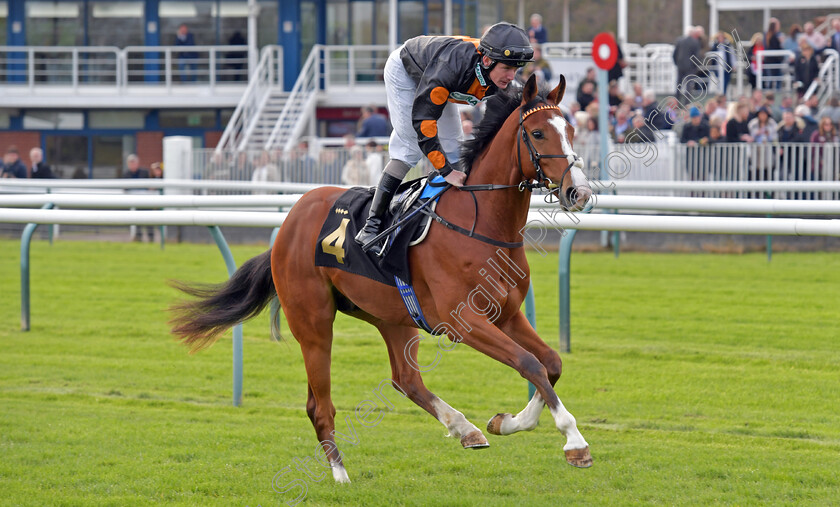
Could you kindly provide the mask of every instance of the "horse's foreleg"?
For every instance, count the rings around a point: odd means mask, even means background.
[[[550,410],[556,426],[566,437],[567,441],[563,448],[568,462],[574,466],[583,467],[591,466],[592,461],[587,443],[577,428],[575,419],[562,403],[554,390],[545,367],[535,356],[480,316],[466,320],[472,329],[470,333],[463,336],[463,343],[517,370],[522,377],[534,384]],[[535,408],[540,405],[535,402]]]
[[[414,339],[419,331],[413,328],[380,324],[379,329],[387,345],[392,369],[393,380],[399,385],[409,399],[438,419],[447,429],[451,437],[459,438],[463,448],[483,448],[489,445],[482,432],[460,412],[429,391],[424,384],[418,367],[411,365],[418,365],[417,358],[418,352],[417,343]]]
[[[520,311],[513,318],[500,328],[510,338],[526,350],[534,355],[546,369],[546,373],[551,386],[555,385],[562,372],[562,362],[558,353],[551,348],[537,335],[524,315]],[[493,434],[500,435],[507,435],[522,431],[530,431],[537,427],[545,402],[539,392],[535,392],[535,394],[525,408],[515,416],[509,413],[499,413],[488,422],[488,431]]]

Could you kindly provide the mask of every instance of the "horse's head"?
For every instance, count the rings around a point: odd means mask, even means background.
[[[573,211],[582,209],[592,194],[592,190],[582,170],[584,161],[575,152],[573,147],[574,129],[565,119],[557,105],[562,100],[566,86],[565,77],[561,74],[559,84],[545,98],[539,95],[535,76],[531,75],[522,91],[521,103],[517,111],[519,124],[515,153],[516,163],[523,178],[528,181],[535,180],[539,186],[547,188],[552,195],[556,196],[563,208]]]

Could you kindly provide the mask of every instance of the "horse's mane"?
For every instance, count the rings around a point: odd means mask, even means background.
[[[518,86],[514,92],[498,92],[487,99],[484,116],[473,131],[473,138],[464,142],[461,148],[461,156],[460,163],[463,170],[468,173],[477,158],[484,152],[509,116],[520,105],[522,98],[522,88]],[[541,87],[536,97],[526,105],[526,110],[538,103],[547,101],[546,97],[550,91]]]

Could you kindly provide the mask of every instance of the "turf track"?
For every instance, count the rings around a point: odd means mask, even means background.
[[[836,254],[777,254],[769,265],[762,255],[621,255],[576,253],[573,258],[572,354],[566,354],[558,392],[591,445],[595,466],[588,470],[572,469],[562,460],[563,439],[545,413],[536,431],[508,437],[489,436],[491,448],[478,452],[463,451],[427,413],[393,393],[394,412],[386,412],[374,428],[354,423],[358,444],[342,446],[352,484],[337,487],[328,477],[320,483],[295,471],[275,481],[280,488],[296,478],[307,485],[307,505],[718,504],[832,504],[840,497],[840,309],[840,260]],[[191,357],[168,336],[164,308],[176,297],[164,280],[222,281],[226,275],[219,253],[212,245],[166,245],[73,242],[33,243],[32,332],[19,332],[19,242],[0,239],[0,504],[19,505],[280,505],[300,490],[279,494],[271,488],[276,472],[314,455],[316,440],[304,409],[306,386],[300,351],[295,342],[271,343],[264,316],[245,326],[245,394],[243,407],[231,407],[231,355],[229,334],[209,350]],[[463,346],[443,355],[439,367],[425,375],[427,385],[481,428],[495,412],[520,410],[526,401],[524,381],[514,372]],[[340,316],[335,329],[333,390],[340,428],[390,370],[384,345],[369,325]],[[541,336],[557,346],[557,255],[531,256]],[[264,246],[233,248],[238,263],[264,250]],[[432,359],[433,345],[424,343],[420,359]]]

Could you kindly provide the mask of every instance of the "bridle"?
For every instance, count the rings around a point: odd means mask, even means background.
[[[540,154],[534,146],[528,133],[524,126],[524,122],[527,117],[536,112],[546,110],[555,110],[560,111],[559,106],[543,104],[526,111],[521,107],[517,139],[517,154],[518,168],[523,180],[519,184],[520,191],[527,189],[545,188],[550,190],[545,200],[550,201],[553,195],[568,208],[572,205],[565,196],[560,193],[562,182],[578,158],[576,155],[556,154]],[[572,157],[560,178],[560,184],[556,184],[546,176],[540,165],[541,159],[562,158],[568,159]],[[525,176],[522,165],[521,147],[523,141],[529,153],[530,160],[535,170],[536,176],[536,183]]]
[[[519,131],[517,133],[517,158],[518,168],[522,179],[518,184],[512,185],[483,184],[454,187],[461,191],[466,191],[471,194],[475,208],[474,220],[471,228],[467,229],[453,224],[439,215],[427,206],[436,199],[429,199],[411,214],[422,213],[431,217],[439,223],[455,231],[483,242],[502,248],[518,248],[523,246],[523,242],[506,242],[483,236],[474,231],[478,220],[478,203],[474,191],[487,191],[517,188],[521,192],[541,188],[548,189],[547,202],[552,202],[553,196],[569,210],[573,205],[566,196],[561,193],[562,186],[555,183],[546,176],[540,165],[540,160],[548,158],[572,158],[567,167],[561,175],[561,183],[578,159],[577,155],[553,154],[545,155],[538,152],[534,146],[523,124],[526,118],[537,111],[548,110],[560,110],[557,106],[544,103],[527,111],[520,107]],[[526,177],[522,165],[521,146],[524,141],[536,173],[536,181]],[[377,241],[397,226],[394,225],[372,240],[371,244]],[[433,187],[451,187],[446,181],[438,183],[428,183]]]

